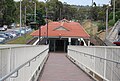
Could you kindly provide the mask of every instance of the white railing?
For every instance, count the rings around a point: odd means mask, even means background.
[[[68,55],[67,55],[69,59],[70,59],[74,62],[82,69],[91,76],[98,81],[120,81],[120,47],[105,47],[107,46],[101,47],[97,47],[95,46],[91,47],[73,46],[69,46],[68,49]]]
[[[47,58],[48,56],[48,45],[40,45],[36,46],[28,45],[5,45],[0,47],[0,81],[37,81],[37,79]]]
[[[115,24],[107,37],[107,41],[108,40],[111,42],[113,42],[117,40],[118,38],[118,31],[120,28],[120,20],[118,20]]]

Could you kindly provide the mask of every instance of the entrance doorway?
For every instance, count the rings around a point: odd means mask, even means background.
[[[64,51],[64,42],[66,41],[62,40],[56,40],[56,49],[55,50],[59,52],[59,51],[62,52]]]
[[[50,50],[48,51],[53,52],[67,52],[68,40],[69,39],[51,39],[50,42],[49,46],[50,44],[49,48],[50,46]]]

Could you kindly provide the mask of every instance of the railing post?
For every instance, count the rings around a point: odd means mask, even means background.
[[[94,48],[94,56],[96,55],[96,48]],[[95,57],[92,58],[94,58],[94,71],[95,69]]]
[[[113,73],[113,63],[112,61],[111,68],[111,81],[112,81],[113,75],[112,71]],[[111,57],[113,61],[113,48],[112,50],[112,56]]]
[[[105,59],[104,62],[104,80],[106,77],[106,61]],[[105,48],[105,58],[106,60],[107,54],[107,48]]]

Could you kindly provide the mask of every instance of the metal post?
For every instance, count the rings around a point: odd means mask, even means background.
[[[60,10],[60,21],[62,19],[61,16],[61,7]]]
[[[47,37],[46,44],[48,44],[48,18],[47,5],[47,0],[45,0],[46,2],[45,8],[46,10],[46,18],[47,30],[46,29],[47,34],[46,39]]]
[[[33,2],[35,6],[34,7],[34,22],[36,22],[36,2]]]
[[[113,19],[115,22],[115,0],[113,0]]]
[[[47,20],[47,45],[48,43],[48,18]]]
[[[56,40],[54,38],[54,53],[56,50]]]
[[[107,64],[106,66],[107,62],[108,61],[104,60],[104,78],[106,78],[106,70]],[[103,58],[107,59],[107,48],[105,48],[105,57]]]
[[[25,28],[26,26],[26,5],[25,8],[25,19],[24,24],[25,22]]]
[[[21,18],[22,20],[21,16],[22,17],[21,13],[22,15],[21,6],[21,0],[20,1],[20,35],[21,33],[21,21],[22,23]]]
[[[93,5],[93,0],[92,1],[92,7]]]
[[[105,40],[107,38],[108,32],[108,7],[107,5],[106,14],[106,31]]]
[[[111,68],[111,77],[110,81],[113,81],[113,63],[112,61]],[[114,53],[113,52],[114,50],[112,48],[112,54],[111,59],[113,60],[114,59],[113,56]]]
[[[93,31],[92,22],[92,13],[91,16],[91,26],[90,35],[93,35]],[[92,0],[92,4],[91,8],[92,10],[93,6],[94,1]]]
[[[25,8],[25,22],[24,20],[25,26],[25,43],[26,41],[26,5]]]
[[[40,42],[41,34],[41,26],[39,24],[39,44],[40,46]]]

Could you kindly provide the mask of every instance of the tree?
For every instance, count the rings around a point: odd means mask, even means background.
[[[39,11],[37,11],[37,19],[36,17],[37,23],[40,25],[38,26],[45,25],[45,20],[43,14]]]
[[[49,0],[51,1],[47,2],[47,4],[46,4],[48,8],[48,15],[52,20],[56,20],[55,21],[60,19],[60,14],[62,9],[63,11],[63,6],[62,2],[61,2],[57,0]]]
[[[13,0],[2,0],[0,4],[1,6],[0,5],[1,12],[0,10],[1,14],[0,13],[1,16],[0,17],[2,21],[2,23],[0,24],[4,24],[9,25],[14,22],[15,13],[14,12],[16,11],[15,4]]]
[[[116,12],[115,17],[115,23],[119,18],[120,20],[120,0],[115,0],[115,12]],[[111,7],[113,10],[114,0],[111,0]],[[113,16],[113,12],[111,12],[109,16],[109,18],[112,18]]]
[[[100,7],[95,5],[97,4],[94,2],[92,7],[91,10],[91,16],[93,20],[98,20],[98,14]]]

